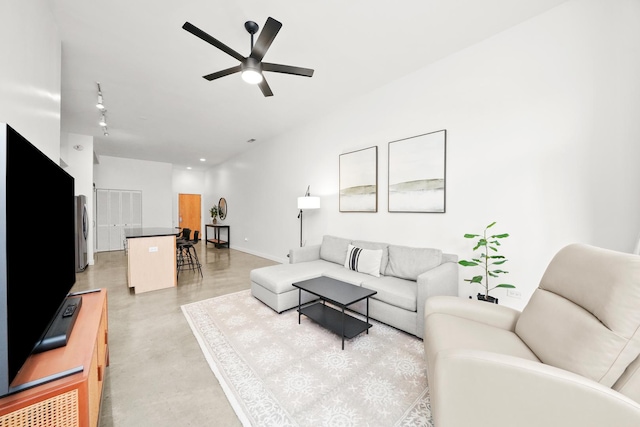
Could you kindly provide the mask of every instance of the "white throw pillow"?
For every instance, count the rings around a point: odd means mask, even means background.
[[[348,247],[346,259],[344,265],[345,268],[378,277],[380,277],[380,267],[383,251],[384,250],[373,250],[365,249],[349,244]]]

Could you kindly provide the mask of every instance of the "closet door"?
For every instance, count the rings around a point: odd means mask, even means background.
[[[110,225],[109,220],[110,217],[108,208],[109,204],[109,190],[105,190],[97,189],[96,194],[96,252],[106,251],[110,251],[109,236]]]
[[[125,190],[96,189],[96,196],[97,228],[96,245],[97,251],[108,251],[123,250],[125,237],[124,232],[125,228],[137,228],[142,227],[141,218],[141,191]]]

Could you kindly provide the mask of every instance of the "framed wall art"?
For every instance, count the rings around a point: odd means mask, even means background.
[[[446,169],[446,130],[442,130],[404,139],[390,142],[389,146],[388,159],[389,164],[388,207],[388,212],[414,212],[445,213],[446,187],[445,175]]]
[[[377,180],[378,176],[377,172],[378,168],[377,161],[378,147],[376,146],[352,152],[341,154],[339,157],[339,212],[377,212]]]

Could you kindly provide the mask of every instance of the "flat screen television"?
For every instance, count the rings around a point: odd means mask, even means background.
[[[67,296],[75,281],[74,202],[74,178],[7,124],[0,123],[0,396],[14,392],[12,382],[29,356],[35,351],[47,350],[47,346],[39,348],[48,329],[55,324],[67,302]],[[48,347],[64,345],[64,341]]]

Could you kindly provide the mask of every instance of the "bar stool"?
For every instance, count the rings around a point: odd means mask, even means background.
[[[181,270],[189,270],[193,271],[198,270],[202,278],[203,275],[201,267],[194,244],[199,241],[199,230],[194,230],[194,239],[190,240],[188,236],[185,240],[180,240],[177,244],[177,261],[178,259],[177,271],[178,277]]]

